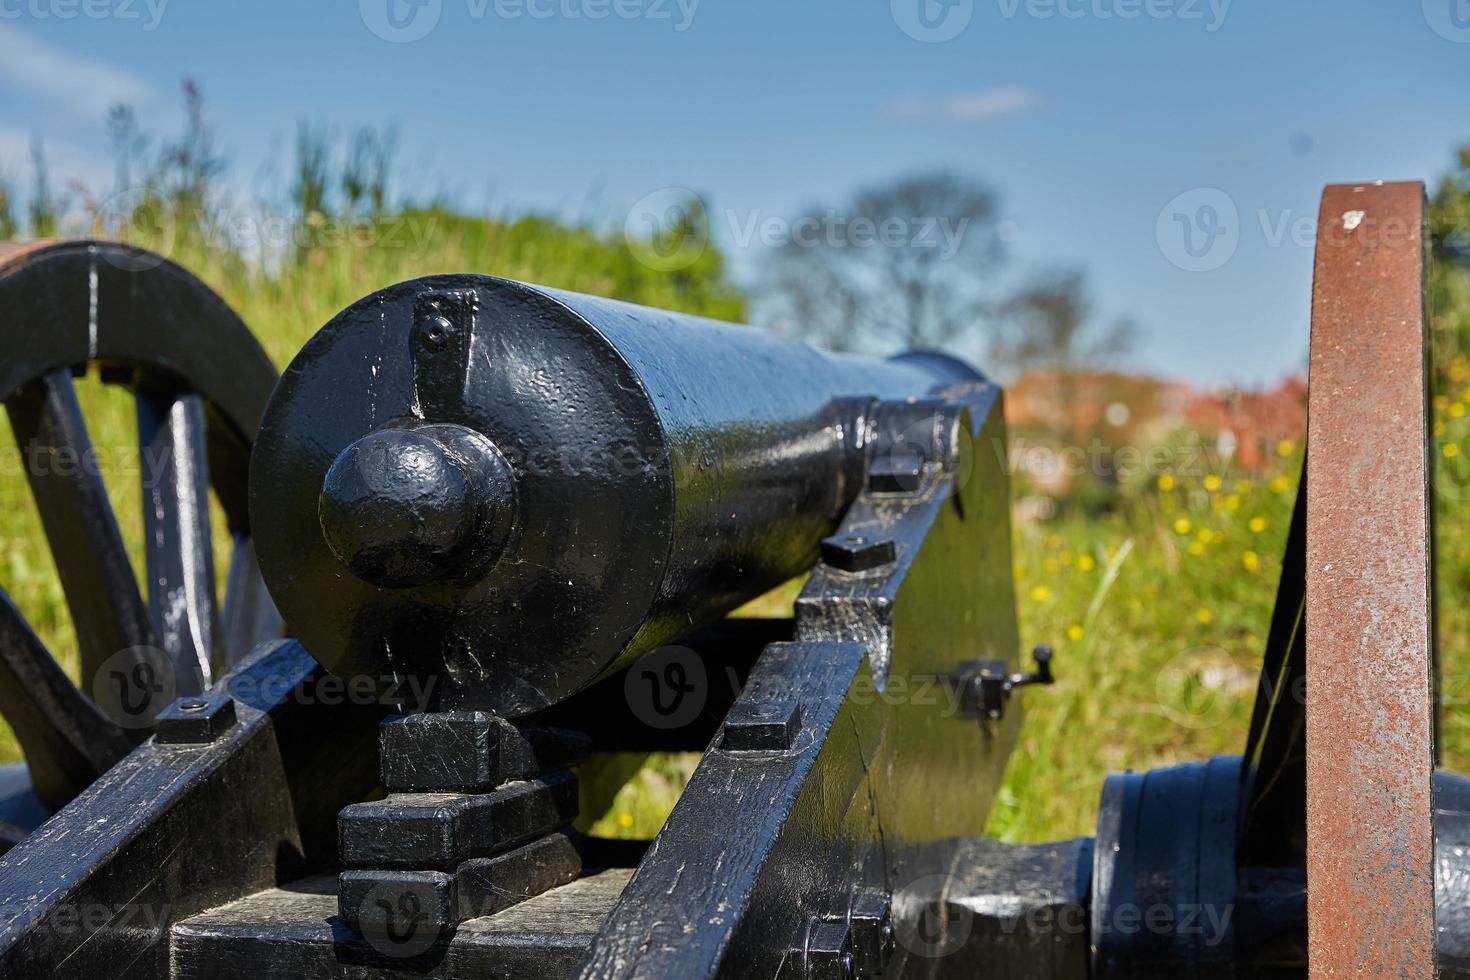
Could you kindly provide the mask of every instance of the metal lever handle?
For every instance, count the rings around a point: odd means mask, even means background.
[[[1055,679],[1050,666],[1054,655],[1053,647],[1047,643],[1034,647],[1033,656],[1037,669],[1032,673],[1015,673],[1010,675],[1006,683],[1005,688],[1007,695],[1016,688],[1031,685],[1052,685]]]
[[[996,660],[974,661],[961,665],[960,674],[962,681],[969,693],[969,713],[983,719],[998,720],[1003,717],[1006,704],[1015,689],[1030,685],[1050,685],[1055,682],[1051,667],[1054,651],[1050,645],[1043,644],[1036,647],[1033,652],[1037,670],[1031,673],[1008,673],[1006,661]]]

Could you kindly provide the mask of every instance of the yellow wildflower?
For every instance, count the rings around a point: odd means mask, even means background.
[[[1289,439],[1284,439],[1277,443],[1276,449],[1277,455],[1282,458],[1290,457],[1294,452],[1296,447],[1294,441]]]
[[[1157,485],[1159,490],[1165,492],[1171,491],[1175,488],[1176,484],[1174,477],[1168,473],[1158,476]]]
[[[1248,527],[1251,532],[1259,534],[1265,531],[1268,527],[1268,523],[1265,518],[1257,516],[1250,519],[1248,523]]]
[[[1179,517],[1174,521],[1172,526],[1175,533],[1179,535],[1185,535],[1189,533],[1192,525],[1188,519],[1184,517]]]
[[[1258,554],[1253,551],[1247,550],[1242,554],[1242,562],[1243,566],[1247,571],[1254,572],[1258,570],[1260,566],[1260,559]]]
[[[1210,610],[1201,608],[1197,613],[1196,617],[1199,623],[1204,624],[1208,624],[1213,621],[1214,616]]]
[[[1219,490],[1223,483],[1219,475],[1211,474],[1204,477],[1203,484],[1206,490],[1211,491]]]
[[[1078,624],[1074,624],[1068,627],[1066,634],[1069,640],[1077,641],[1083,638],[1085,632],[1083,627]]]
[[[1051,590],[1045,585],[1035,585],[1030,591],[1030,597],[1032,601],[1038,603],[1043,602],[1050,598],[1051,594]]]
[[[1089,572],[1095,569],[1096,565],[1095,559],[1090,555],[1083,554],[1077,560],[1077,566],[1080,571]]]

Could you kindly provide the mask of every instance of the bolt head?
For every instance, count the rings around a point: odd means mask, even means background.
[[[830,536],[821,542],[821,555],[824,563],[840,570],[853,573],[873,570],[893,563],[896,559],[896,546],[892,539],[856,534]]]
[[[156,718],[155,738],[159,744],[200,745],[212,742],[236,723],[236,711],[234,699],[222,691],[212,691],[203,696],[184,698],[163,709]]]
[[[451,321],[442,315],[434,315],[425,319],[420,325],[418,334],[422,347],[431,352],[442,350],[447,347],[454,334],[455,329]]]
[[[741,700],[734,705],[726,719],[721,747],[730,751],[784,751],[792,747],[801,726],[800,706],[794,702],[753,702]]]

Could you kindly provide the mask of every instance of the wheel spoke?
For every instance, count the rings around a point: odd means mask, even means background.
[[[28,477],[71,614],[80,650],[82,689],[91,691],[94,679],[109,660],[127,651],[157,646],[106,488],[68,370],[60,368],[25,386],[5,404],[17,442],[25,457]]]
[[[225,650],[229,666],[239,663],[259,643],[281,637],[282,619],[267,590],[260,574],[252,540],[247,535],[235,535],[226,593],[224,621]]]
[[[204,402],[198,394],[178,394],[140,389],[136,395],[142,483],[149,605],[153,626],[176,671],[178,694],[197,694],[225,665],[216,601],[208,491],[208,467]]]
[[[0,589],[0,712],[12,727],[25,755],[35,794],[50,807],[60,808],[132,748],[132,738],[76,689],[5,593]]]

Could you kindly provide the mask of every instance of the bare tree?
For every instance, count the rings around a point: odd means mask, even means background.
[[[859,192],[846,207],[812,208],[791,223],[785,239],[771,259],[762,304],[763,317],[774,326],[836,348],[875,346],[937,347],[962,343],[980,331],[986,315],[988,290],[1006,252],[996,232],[996,197],[986,186],[955,174],[945,172],[907,177]]]
[[[1137,341],[1137,330],[1130,320],[1120,319],[1100,332],[1094,329],[1093,303],[1087,289],[1085,273],[1075,269],[1060,269],[1038,275],[1003,303],[998,310],[1000,329],[993,343],[993,353],[1001,363],[1020,371],[1042,369],[1063,376],[1112,360],[1131,351]]]
[[[1102,365],[1133,350],[1138,334],[1132,322],[1122,318],[1101,331],[1095,330],[1093,304],[1087,290],[1085,276],[1080,270],[1064,269],[1039,274],[1005,301],[998,310],[999,329],[993,341],[992,353],[997,362],[1018,372],[1035,371],[1046,372],[1072,437],[1080,435],[1077,409],[1079,394],[1076,376],[1081,371]]]

